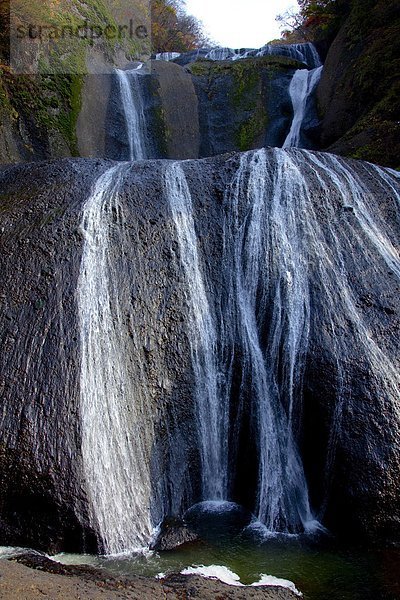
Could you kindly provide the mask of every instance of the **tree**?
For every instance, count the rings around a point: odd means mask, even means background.
[[[202,24],[194,17],[186,13],[184,0],[151,0],[152,20],[152,46],[154,52],[184,52],[196,49],[207,44],[208,40],[204,32]]]
[[[294,9],[290,9],[276,17],[276,21],[286,28],[282,32],[282,37],[289,41],[311,41],[311,35],[306,26],[304,18],[302,14]]]
[[[331,34],[332,30],[336,30],[341,17],[349,8],[352,0],[297,0],[299,7],[298,11],[289,11],[277,17],[277,21],[281,22],[287,28],[282,35],[291,41],[311,41]]]

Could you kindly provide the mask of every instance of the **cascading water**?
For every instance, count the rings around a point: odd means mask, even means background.
[[[302,373],[309,329],[309,296],[306,264],[302,256],[302,226],[298,219],[297,193],[303,189],[292,189],[290,194],[284,194],[283,171],[287,174],[288,160],[282,171],[279,166],[274,177],[267,162],[265,151],[261,150],[255,153],[243,155],[234,183],[226,198],[224,238],[229,241],[223,261],[226,266],[225,288],[230,290],[228,306],[224,308],[225,319],[224,354],[228,359],[225,368],[228,389],[232,387],[233,374],[231,353],[234,345],[240,346],[242,376],[241,395],[246,393],[246,386],[251,385],[251,402],[257,423],[253,430],[258,442],[259,471],[256,513],[269,531],[290,532],[307,530],[317,526],[310,510],[307,487],[302,464],[293,436],[292,417],[301,388]],[[265,345],[261,338],[261,328],[264,316],[271,309],[270,335]],[[284,378],[279,380],[279,369],[283,360]]]
[[[164,52],[160,53],[156,53],[156,60],[166,61],[167,62],[172,61],[181,56],[181,53],[177,52]]]
[[[300,43],[298,44],[267,44],[262,47],[257,49],[247,48],[237,49],[226,47],[204,48],[194,52],[182,54],[175,52],[166,52],[156,54],[155,60],[172,61],[182,56],[187,56],[190,63],[201,57],[209,60],[218,61],[234,61],[247,58],[269,56],[284,56],[306,64],[311,69],[321,66],[321,61],[318,53],[313,43]]]
[[[226,221],[223,235],[226,255],[222,259],[227,279],[223,288],[230,290],[226,306],[221,307],[221,322],[216,327],[208,300],[198,251],[190,191],[182,168],[176,163],[169,166],[166,173],[166,189],[177,232],[182,264],[188,287],[188,297],[192,315],[189,331],[196,385],[197,417],[202,459],[202,499],[226,499],[228,495],[228,442],[234,347],[239,343],[243,357],[243,391],[251,380],[252,400],[257,417],[257,432],[259,451],[259,481],[257,514],[269,531],[292,532],[316,527],[309,505],[307,487],[301,461],[292,433],[292,415],[295,405],[295,396],[299,391],[309,325],[309,304],[308,283],[299,249],[301,234],[295,218],[296,208],[291,195],[283,196],[280,177],[274,188],[271,181],[268,187],[266,154],[260,151],[253,155],[244,155],[230,195],[226,199]],[[263,286],[262,297],[275,303],[272,332],[266,352],[261,348],[259,314],[266,310],[266,304],[257,303],[259,286]],[[278,369],[281,347],[285,348],[285,380],[278,385]],[[277,273],[268,273],[268,262],[276,265]],[[245,221],[241,223],[239,215],[245,210]],[[221,339],[217,340],[217,331],[221,331]],[[273,198],[268,212],[271,193]],[[218,341],[223,349],[218,351]],[[224,379],[217,376],[224,372]]]
[[[293,385],[293,375],[301,379],[302,365],[307,349],[310,310],[307,289],[312,284],[320,290],[319,304],[321,314],[329,315],[332,340],[332,353],[338,364],[336,406],[333,418],[326,474],[328,481],[335,452],[335,442],[340,432],[344,394],[349,385],[347,373],[343,367],[350,359],[348,346],[340,333],[349,323],[361,356],[366,361],[373,376],[376,393],[379,397],[387,397],[395,406],[400,390],[400,379],[396,366],[383,347],[379,346],[369,333],[368,327],[358,306],[346,269],[344,257],[347,243],[358,246],[360,252],[367,254],[374,247],[374,269],[379,272],[383,263],[400,280],[400,261],[398,253],[392,241],[396,234],[390,230],[377,209],[367,203],[370,196],[369,187],[340,159],[330,155],[318,156],[311,153],[290,155],[281,150],[275,150],[276,172],[273,186],[270,223],[265,225],[265,230],[282,232],[279,236],[271,239],[270,248],[280,256],[270,258],[270,264],[281,266],[283,271],[288,264],[288,283],[291,294],[282,306],[282,285],[273,299],[274,312],[286,321],[287,337],[283,339],[286,378],[281,389],[282,397],[286,396],[290,415],[293,404]],[[313,181],[313,192],[319,197],[329,198],[333,191],[355,218],[359,227],[359,231],[349,222],[342,223],[333,202],[326,208],[329,212],[327,219],[329,226],[327,231],[322,227],[312,200],[309,181]],[[292,223],[292,230],[285,229],[289,235],[282,235],[285,230],[280,225],[283,214],[286,221]],[[378,168],[379,180],[387,182],[390,176],[383,170]],[[307,265],[318,263],[317,272],[309,273]],[[277,220],[274,207],[278,206],[281,217]],[[275,348],[275,341],[273,336],[267,347]],[[271,331],[276,331],[273,317]],[[270,286],[276,278],[269,277]],[[262,480],[259,488],[262,495]],[[306,173],[310,166],[312,173]]]
[[[198,251],[191,196],[183,170],[178,163],[173,163],[167,167],[165,178],[166,191],[175,224],[179,244],[181,261],[187,283],[187,294],[191,312],[190,339],[193,369],[196,383],[197,419],[199,427],[199,438],[201,449],[202,471],[201,472],[203,499],[221,500],[226,499],[227,491],[228,450],[227,445],[229,407],[221,403],[216,359],[217,345],[217,334],[209,304]]]
[[[326,198],[332,188],[353,211],[361,232],[348,232],[362,249],[367,242],[392,271],[400,278],[398,255],[385,232],[385,222],[367,205],[368,188],[339,158],[275,149],[242,154],[237,172],[224,193],[221,269],[223,295],[215,288],[207,256],[200,251],[189,184],[180,163],[168,163],[164,176],[164,187],[174,222],[190,318],[188,325],[201,462],[201,495],[203,500],[228,500],[239,456],[241,421],[249,410],[252,434],[256,442],[258,473],[254,510],[269,532],[296,533],[321,528],[311,509],[305,473],[296,441],[308,345],[314,322],[310,288],[315,285],[315,269],[311,269],[312,257],[318,257],[317,285],[321,291],[322,314],[333,313],[329,324],[332,334],[332,351],[336,359],[337,397],[327,455],[326,484],[327,491],[341,425],[346,374],[340,365],[348,350],[336,334],[343,325],[339,312],[350,322],[381,393],[394,398],[399,382],[393,362],[368,334],[347,279],[342,239],[332,225],[328,233],[321,226],[312,201],[310,182]],[[115,250],[129,243],[125,237],[119,196],[128,163],[111,168],[99,178],[85,206],[81,227],[85,237],[78,292],[82,358],[81,376],[82,452],[86,482],[92,509],[92,520],[107,552],[115,553],[148,543],[153,525],[150,508],[156,504],[151,476],[156,429],[143,365],[138,361],[140,341],[124,327],[124,310],[130,300],[124,291],[123,270]],[[117,71],[126,121],[131,159],[141,159],[147,156],[143,104],[136,72]],[[318,83],[322,66],[309,70],[297,70],[289,87],[295,114],[284,147],[301,144],[301,127],[309,98]],[[211,57],[235,60],[244,57],[243,52],[228,56],[228,49],[217,49]],[[376,169],[382,185],[396,189],[390,173]],[[308,48],[292,48],[291,53],[310,52],[308,60],[317,65],[319,58]],[[179,499],[169,498],[169,506],[182,506],[183,490]],[[230,422],[235,407],[234,422]]]
[[[116,74],[118,79],[124,113],[129,150],[129,160],[142,160],[148,157],[146,127],[146,121],[144,109],[144,104],[141,91],[140,76],[139,72],[143,65],[140,65],[137,69],[128,71],[116,69]]]
[[[320,80],[323,67],[321,66],[310,71],[306,69],[297,70],[294,75],[290,84],[289,91],[292,103],[294,113],[291,127],[283,146],[284,148],[291,147],[301,147],[301,129],[305,117],[308,100],[315,90]]]
[[[93,525],[98,531],[106,553],[116,553],[147,544],[151,535],[150,503],[152,499],[152,484],[150,472],[150,454],[154,437],[152,413],[146,379],[141,362],[136,358],[140,355],[141,341],[126,327],[126,313],[129,309],[130,297],[126,281],[128,266],[121,263],[121,249],[129,243],[124,239],[123,212],[119,198],[119,189],[130,164],[122,164],[107,170],[97,181],[84,207],[81,228],[85,239],[77,293],[80,328],[81,362],[80,388],[81,392],[81,419],[83,467],[91,508]]]
[[[399,259],[385,224],[366,202],[369,188],[353,175],[345,163],[334,157],[276,149],[270,151],[262,150],[242,155],[239,168],[225,195],[224,208],[223,249],[221,260],[223,295],[219,294],[209,275],[211,268],[206,256],[200,259],[190,190],[181,166],[176,163],[167,167],[166,188],[176,228],[192,317],[188,329],[191,346],[198,411],[197,418],[202,457],[203,500],[214,498],[229,498],[231,469],[235,469],[240,447],[235,449],[240,422],[227,423],[233,401],[238,408],[236,419],[241,421],[246,402],[251,404],[253,434],[257,441],[258,462],[259,468],[255,512],[270,532],[294,533],[321,528],[310,507],[307,484],[296,440],[301,409],[303,381],[312,322],[315,328],[315,297],[311,303],[311,289],[319,288],[320,315],[329,316],[329,323],[317,325],[322,329],[327,326],[332,334],[332,354],[337,366],[337,399],[328,451],[326,473],[328,483],[341,423],[341,415],[347,376],[341,365],[349,350],[338,333],[350,321],[376,382],[377,391],[395,400],[400,385],[394,364],[384,350],[369,335],[347,279],[344,257],[347,236],[366,252],[371,246],[375,249],[377,271],[381,260],[399,277]],[[332,188],[343,205],[354,207],[362,236],[349,225],[349,232],[342,238],[343,224],[337,220],[335,202],[329,203],[328,232],[321,223],[313,199],[315,195],[328,198]],[[394,186],[393,179],[386,171],[379,170],[380,185]],[[240,355],[240,385],[235,358]]]
[[[240,54],[234,50],[230,48],[226,47],[218,47],[214,48],[207,53],[205,57],[207,59],[217,61],[222,61],[232,59],[232,60],[236,57],[240,56]]]
[[[285,56],[306,64],[311,69],[321,66],[320,58],[315,46],[311,43],[303,43],[299,44],[268,44],[258,49],[234,49],[226,47],[217,47],[210,50],[205,54],[205,58],[210,60],[219,61],[231,60],[232,61],[253,57],[274,56]]]
[[[301,43],[299,44],[292,44],[282,45],[268,44],[263,47],[257,52],[256,56],[265,56],[269,55],[286,56],[295,60],[305,63],[311,70],[321,66],[321,61],[318,53],[313,43]]]

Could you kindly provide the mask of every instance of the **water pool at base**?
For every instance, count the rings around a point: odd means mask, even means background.
[[[351,548],[339,547],[330,542],[316,543],[297,539],[285,540],[276,539],[257,544],[241,540],[225,540],[187,545],[173,551],[160,554],[152,552],[114,557],[98,557],[86,555],[57,555],[56,559],[66,564],[87,564],[104,569],[115,575],[124,576],[140,575],[151,576],[180,572],[189,566],[205,566],[218,565],[225,566],[238,575],[243,585],[259,581],[261,573],[292,581],[306,600],[400,600],[400,548],[379,549]]]

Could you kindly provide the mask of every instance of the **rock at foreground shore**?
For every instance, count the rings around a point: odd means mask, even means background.
[[[227,585],[215,579],[206,579],[199,576],[172,575],[164,579],[155,579],[140,577],[128,578],[114,578],[106,572],[89,567],[67,566],[56,563],[40,555],[24,555],[13,561],[4,560],[0,562],[0,599],[5,600],[34,600],[38,599],[65,600],[73,600],[83,598],[87,600],[98,600],[107,598],[107,600],[159,600],[178,598],[184,600],[189,598],[231,600],[251,598],[255,600],[292,600],[298,597],[290,590],[278,587],[260,587],[238,588]]]

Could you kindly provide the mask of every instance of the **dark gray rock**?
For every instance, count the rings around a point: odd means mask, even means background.
[[[293,111],[289,93],[289,86],[296,68],[301,68],[300,63],[283,57],[260,57],[231,62],[200,61],[193,63],[189,68],[192,75],[199,103],[200,143],[200,157],[214,156],[225,152],[258,148],[265,146],[282,146],[290,127]]]
[[[162,61],[153,61],[151,68],[153,78],[157,81],[159,101],[164,125],[166,151],[165,158],[180,159],[198,158],[200,141],[198,100],[192,78],[188,72],[176,64]]]
[[[159,552],[173,550],[185,544],[195,542],[199,540],[198,536],[194,531],[190,529],[187,523],[183,519],[170,517],[163,520],[161,526],[155,540],[151,544],[150,549]]]
[[[400,13],[397,1],[375,0],[367,0],[363,3],[357,2],[348,3],[348,13],[327,54],[323,72],[317,95],[322,124],[320,132],[320,147],[330,152],[361,159],[399,169],[400,141],[400,85],[396,67],[400,50]]]

